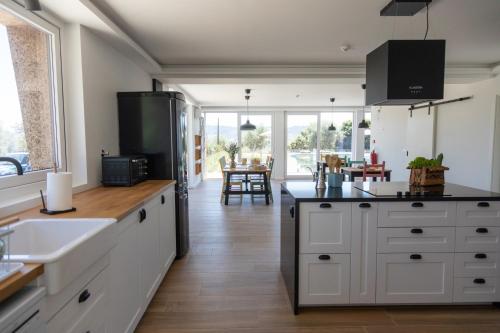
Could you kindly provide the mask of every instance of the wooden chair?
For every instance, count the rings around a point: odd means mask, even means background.
[[[272,193],[271,178],[274,162],[274,158],[270,157],[268,165],[269,171],[266,173],[267,177],[269,192],[269,197],[272,203],[273,202],[274,202]],[[253,192],[255,186],[256,188],[257,186],[256,190],[263,190],[265,185],[263,177],[259,177],[261,178],[254,178],[250,180],[250,188]],[[252,202],[253,202],[255,194],[251,195]]]
[[[222,186],[220,198],[220,202],[222,203],[224,199],[226,186],[226,177],[224,171],[226,164],[225,156],[222,156],[219,160],[220,168],[221,166],[222,180]],[[230,189],[233,189],[233,187],[237,187],[241,191],[243,191],[243,181],[241,180],[234,180],[232,179],[229,184]],[[241,193],[240,196],[240,202],[242,202],[243,197]]]
[[[368,164],[365,162],[363,166],[363,181],[367,181],[367,178],[376,178],[380,177],[380,179],[383,183],[385,176],[385,162],[384,160],[382,164]]]

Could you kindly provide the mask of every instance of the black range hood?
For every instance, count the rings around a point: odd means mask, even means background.
[[[389,40],[367,55],[366,62],[366,105],[411,105],[429,101],[443,99],[444,87],[445,53],[445,40]]]

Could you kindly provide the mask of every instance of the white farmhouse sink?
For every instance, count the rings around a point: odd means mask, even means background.
[[[10,227],[15,231],[10,237],[10,261],[20,261],[26,263],[44,263],[44,269],[45,283],[49,294],[56,294],[85,271],[90,266],[109,252],[115,244],[114,226],[116,219],[29,219],[16,223]]]

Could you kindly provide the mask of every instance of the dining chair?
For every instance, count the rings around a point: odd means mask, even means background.
[[[220,197],[220,202],[222,203],[224,199],[225,195],[226,184],[227,184],[226,180],[226,176],[224,172],[224,167],[225,169],[226,163],[225,156],[222,156],[219,160],[220,168],[221,166],[222,180],[222,187]],[[237,188],[241,191],[243,191],[243,181],[241,180],[234,180],[232,178],[229,184],[230,189],[233,189],[233,187]],[[241,193],[240,196],[240,202],[242,202],[243,197]]]
[[[346,164],[347,167],[353,167],[355,165],[364,165],[366,161],[364,159],[362,160],[352,160],[349,158],[348,157]]]
[[[368,178],[374,178],[375,180],[379,177],[382,182],[384,181],[385,175],[385,161],[383,161],[382,164],[367,164],[366,161],[363,165],[363,181],[367,181]]]
[[[269,171],[266,172],[267,180],[268,181],[269,195],[271,202],[274,202],[272,193],[271,178],[273,168],[274,164],[274,158],[270,157],[268,165]],[[250,179],[250,188],[253,192],[255,186],[257,190],[263,190],[265,185],[263,177],[259,177],[261,178],[256,178]],[[255,194],[252,194],[251,197],[252,202],[253,202]]]

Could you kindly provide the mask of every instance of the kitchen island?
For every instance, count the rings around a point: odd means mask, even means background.
[[[423,304],[463,304],[500,302],[500,255],[500,194],[453,184],[431,188],[412,188],[406,182],[344,183],[342,188],[317,190],[314,183],[309,181],[290,181],[281,184],[281,270],[293,309],[296,315],[301,308],[315,306]]]

